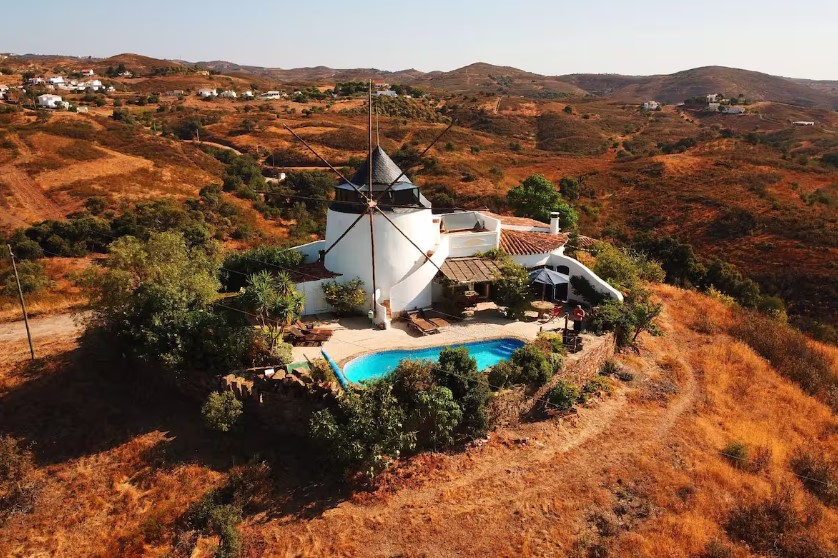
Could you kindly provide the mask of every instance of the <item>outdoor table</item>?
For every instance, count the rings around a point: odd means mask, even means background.
[[[551,301],[533,301],[530,306],[539,313],[537,319],[541,320],[545,313],[549,312],[553,309],[554,305]]]

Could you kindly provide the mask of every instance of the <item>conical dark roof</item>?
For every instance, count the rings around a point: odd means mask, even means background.
[[[382,190],[398,179],[397,184],[404,183],[410,183],[410,181],[398,166],[384,151],[379,145],[371,153],[373,168],[373,191]],[[369,156],[353,175],[349,180],[358,187],[369,184]]]

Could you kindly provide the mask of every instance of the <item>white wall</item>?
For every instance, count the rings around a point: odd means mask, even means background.
[[[570,277],[577,276],[581,276],[588,280],[598,292],[609,296],[623,302],[623,296],[620,292],[598,276],[591,270],[577,260],[564,255],[556,254],[550,254],[547,264],[557,266],[568,266]],[[571,298],[582,299],[583,297],[570,286],[569,293]]]
[[[390,289],[413,270],[419,268],[425,260],[423,253],[434,249],[437,235],[434,228],[433,215],[429,209],[387,211],[387,215],[421,250],[414,246],[381,215],[376,213],[374,219],[376,262],[376,286],[381,292],[381,300],[390,300]],[[343,275],[342,280],[346,281],[358,277],[364,281],[364,286],[369,295],[367,308],[372,300],[372,263],[369,218],[365,215],[326,256],[325,264],[327,269]],[[330,246],[347,230],[358,215],[328,210],[325,246]]]
[[[321,280],[304,282],[296,284],[296,289],[305,295],[305,303],[303,315],[308,315],[328,312],[332,310],[325,300],[322,289],[322,284],[331,281],[331,279],[323,279]]]
[[[443,263],[449,256],[449,245],[450,235],[444,235],[431,258],[431,261],[426,261],[423,265],[400,282],[391,288],[390,293],[391,311],[395,313],[416,308],[424,308],[432,305],[433,297],[433,280]]]
[[[295,247],[294,249],[301,253],[304,257],[304,263],[311,263],[317,261],[319,258],[319,251],[327,249],[325,240],[321,240]]]
[[[471,256],[479,252],[483,252],[499,247],[499,242],[500,230],[476,233],[474,232],[464,232],[450,233],[443,236],[448,239],[449,247],[449,257],[462,257]]]

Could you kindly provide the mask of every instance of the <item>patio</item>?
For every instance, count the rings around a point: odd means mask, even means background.
[[[406,349],[464,343],[502,337],[513,337],[528,341],[534,340],[540,331],[561,331],[565,320],[556,320],[546,323],[536,320],[536,312],[528,312],[527,321],[512,321],[500,315],[494,303],[479,303],[473,318],[459,320],[447,315],[442,316],[450,322],[450,326],[442,329],[438,334],[421,335],[409,327],[406,321],[394,320],[388,330],[371,329],[369,319],[362,317],[351,317],[319,320],[318,327],[334,329],[334,334],[322,347],[329,356],[342,367],[349,359],[362,354],[393,349]],[[294,347],[293,351],[294,361],[321,358],[321,347]],[[583,335],[586,342],[595,336]]]

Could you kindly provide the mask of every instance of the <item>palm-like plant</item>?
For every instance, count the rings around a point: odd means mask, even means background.
[[[253,314],[267,336],[269,349],[273,349],[283,334],[285,327],[298,319],[304,308],[304,294],[297,291],[289,274],[284,271],[274,275],[265,269],[249,276],[243,296],[243,300]]]

